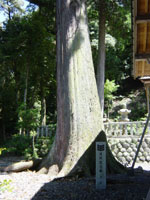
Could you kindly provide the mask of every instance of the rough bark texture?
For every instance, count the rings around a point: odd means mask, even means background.
[[[83,155],[90,145],[94,140],[103,127],[102,121],[95,77],[94,72],[89,36],[85,5],[84,1],[57,0],[57,71],[57,111],[58,115],[56,137],[52,149],[42,166],[47,166],[48,169],[52,164],[57,164],[62,176],[68,174],[74,167],[78,161]]]
[[[45,100],[43,89],[41,89],[41,126],[46,126],[46,98]]]
[[[42,126],[46,126],[46,101],[45,97],[43,97],[42,102],[42,107],[41,110],[42,108],[41,114],[41,118],[42,116],[41,120],[41,124]]]
[[[102,118],[95,77],[93,65],[87,20],[86,10],[84,1],[70,0],[57,0],[57,128],[55,140],[52,148],[45,160],[42,163],[40,167],[42,169],[38,172],[48,172],[52,175],[53,171],[58,171],[58,177],[65,176],[75,172],[76,170],[83,171],[87,174],[91,173],[92,168],[95,164],[95,155],[94,158],[91,151],[93,148],[95,153],[95,140],[103,128]],[[92,158],[93,162],[90,162]]]
[[[99,0],[99,50],[98,57],[97,74],[97,84],[99,97],[101,108],[102,114],[103,116],[104,104],[104,88],[105,72],[105,25],[106,21],[105,10],[105,0]]]
[[[25,82],[24,95],[24,101],[25,107],[27,103],[27,99],[28,87],[28,83],[29,73],[29,69],[27,66],[26,73]]]

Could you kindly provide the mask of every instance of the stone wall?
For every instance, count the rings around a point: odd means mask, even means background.
[[[108,143],[111,150],[116,159],[124,165],[127,166],[131,166],[135,157],[135,156],[140,139],[140,137],[136,137],[137,136],[133,137],[116,137],[108,138]],[[143,140],[142,147],[141,145],[140,151],[137,158],[136,162],[150,162],[150,136],[145,136]]]

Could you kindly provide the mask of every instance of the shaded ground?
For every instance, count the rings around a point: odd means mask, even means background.
[[[124,182],[122,178],[118,176],[118,179],[120,183],[117,183],[117,179],[112,181],[112,179],[108,178],[107,188],[106,190],[98,191],[95,188],[95,180],[89,179],[67,180],[54,181],[46,184],[41,188],[41,190],[31,199],[34,200],[52,199],[59,200],[111,200],[145,200],[150,186],[150,180],[142,181],[137,181],[134,176],[131,182],[127,183],[126,181]]]
[[[145,163],[138,164],[143,167],[143,171],[141,167],[137,170],[134,176],[124,175],[117,175],[107,176],[107,186],[106,190],[97,191],[95,187],[95,177],[87,178],[78,178],[76,177],[72,178],[60,179],[52,181],[50,179],[47,175],[38,175],[37,173],[29,171],[24,172],[7,174],[8,173],[0,173],[0,181],[11,180],[10,185],[11,191],[6,190],[2,191],[0,188],[0,200],[44,200],[89,200],[93,199],[98,200],[142,200],[146,199],[147,194],[150,187],[150,168],[149,164]],[[0,166],[4,165],[3,166],[13,162],[17,159],[19,162],[20,158],[8,158],[8,161],[5,157],[5,159],[0,159]]]

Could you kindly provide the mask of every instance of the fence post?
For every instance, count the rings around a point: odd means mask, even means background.
[[[48,137],[48,126],[46,126],[46,137]]]
[[[39,137],[39,126],[37,129],[37,137]]]
[[[44,131],[42,126],[41,129],[41,137],[43,137],[44,132],[43,134]]]

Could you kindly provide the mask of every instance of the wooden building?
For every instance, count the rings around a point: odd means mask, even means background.
[[[133,49],[133,74],[134,78],[140,78],[140,80],[144,83],[146,91],[147,98],[148,110],[149,112],[150,106],[150,0],[132,0],[133,2]]]
[[[150,76],[150,0],[133,0],[133,74],[135,78],[139,77]]]

